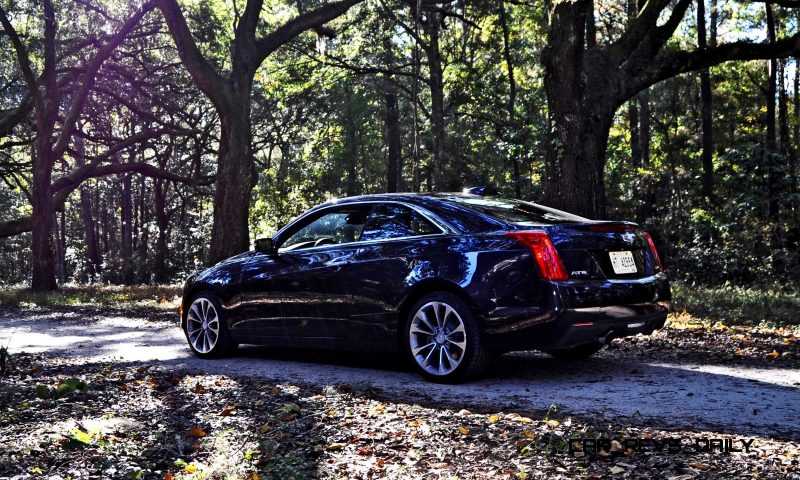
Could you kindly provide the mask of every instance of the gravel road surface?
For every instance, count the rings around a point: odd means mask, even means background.
[[[520,353],[503,356],[483,379],[460,385],[438,385],[424,381],[395,358],[334,353],[273,351],[257,347],[242,346],[235,357],[211,361],[197,359],[192,355],[178,326],[164,314],[150,315],[118,309],[101,313],[76,309],[10,308],[0,310],[0,344],[9,343],[9,352],[41,353],[71,363],[135,362],[165,369],[192,370],[238,377],[256,376],[281,381],[325,385],[349,384],[358,387],[370,386],[390,395],[422,403],[513,411],[543,412],[555,402],[560,414],[595,415],[601,412],[610,418],[650,423],[665,428],[712,429],[740,435],[763,435],[797,440],[800,435],[800,369],[763,366],[732,365],[715,361],[698,361],[696,355],[687,359],[630,354],[629,350],[611,348],[584,362],[557,361],[538,353]]]

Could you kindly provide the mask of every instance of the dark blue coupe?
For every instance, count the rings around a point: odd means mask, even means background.
[[[255,250],[235,256],[192,276],[185,282],[181,312],[182,325],[192,350],[200,357],[217,357],[228,353],[240,343],[285,347],[403,353],[423,376],[440,381],[457,381],[479,374],[495,355],[510,351],[536,349],[564,358],[588,357],[614,338],[655,331],[664,325],[671,295],[668,282],[652,239],[634,223],[595,221],[531,203],[494,196],[442,193],[372,195],[332,200],[306,212],[269,239],[256,240]]]

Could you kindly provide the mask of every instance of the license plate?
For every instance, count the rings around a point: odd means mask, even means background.
[[[631,251],[622,251],[618,252],[609,252],[609,254],[613,270],[615,274],[623,274],[636,273],[637,270],[634,257]]]

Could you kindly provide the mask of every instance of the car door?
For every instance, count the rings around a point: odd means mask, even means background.
[[[370,205],[358,205],[326,209],[290,227],[276,239],[277,254],[255,254],[242,271],[243,322],[250,334],[260,337],[262,343],[290,346],[323,347],[336,346],[341,338],[343,321],[348,317],[353,294],[352,282],[348,280],[358,247],[353,243],[359,240]]]
[[[420,258],[434,249],[444,230],[434,224],[417,211],[405,205],[394,203],[383,203],[375,206],[367,219],[351,272],[355,285],[350,317],[350,324],[348,341],[359,344],[361,349],[384,350],[395,346],[396,310],[397,300],[403,295],[416,272],[430,267],[429,263]]]

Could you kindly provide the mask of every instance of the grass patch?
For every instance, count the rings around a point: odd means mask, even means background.
[[[729,325],[759,325],[779,327],[800,325],[800,291],[788,291],[767,287],[749,288],[730,286],[712,287],[673,283],[672,288],[672,310],[678,314],[686,313],[697,319],[713,322],[722,322]]]
[[[144,307],[170,309],[177,308],[180,299],[181,287],[169,285],[147,286],[110,286],[88,285],[67,285],[54,292],[41,293],[22,288],[0,288],[0,307],[23,306],[102,306],[125,307]]]

